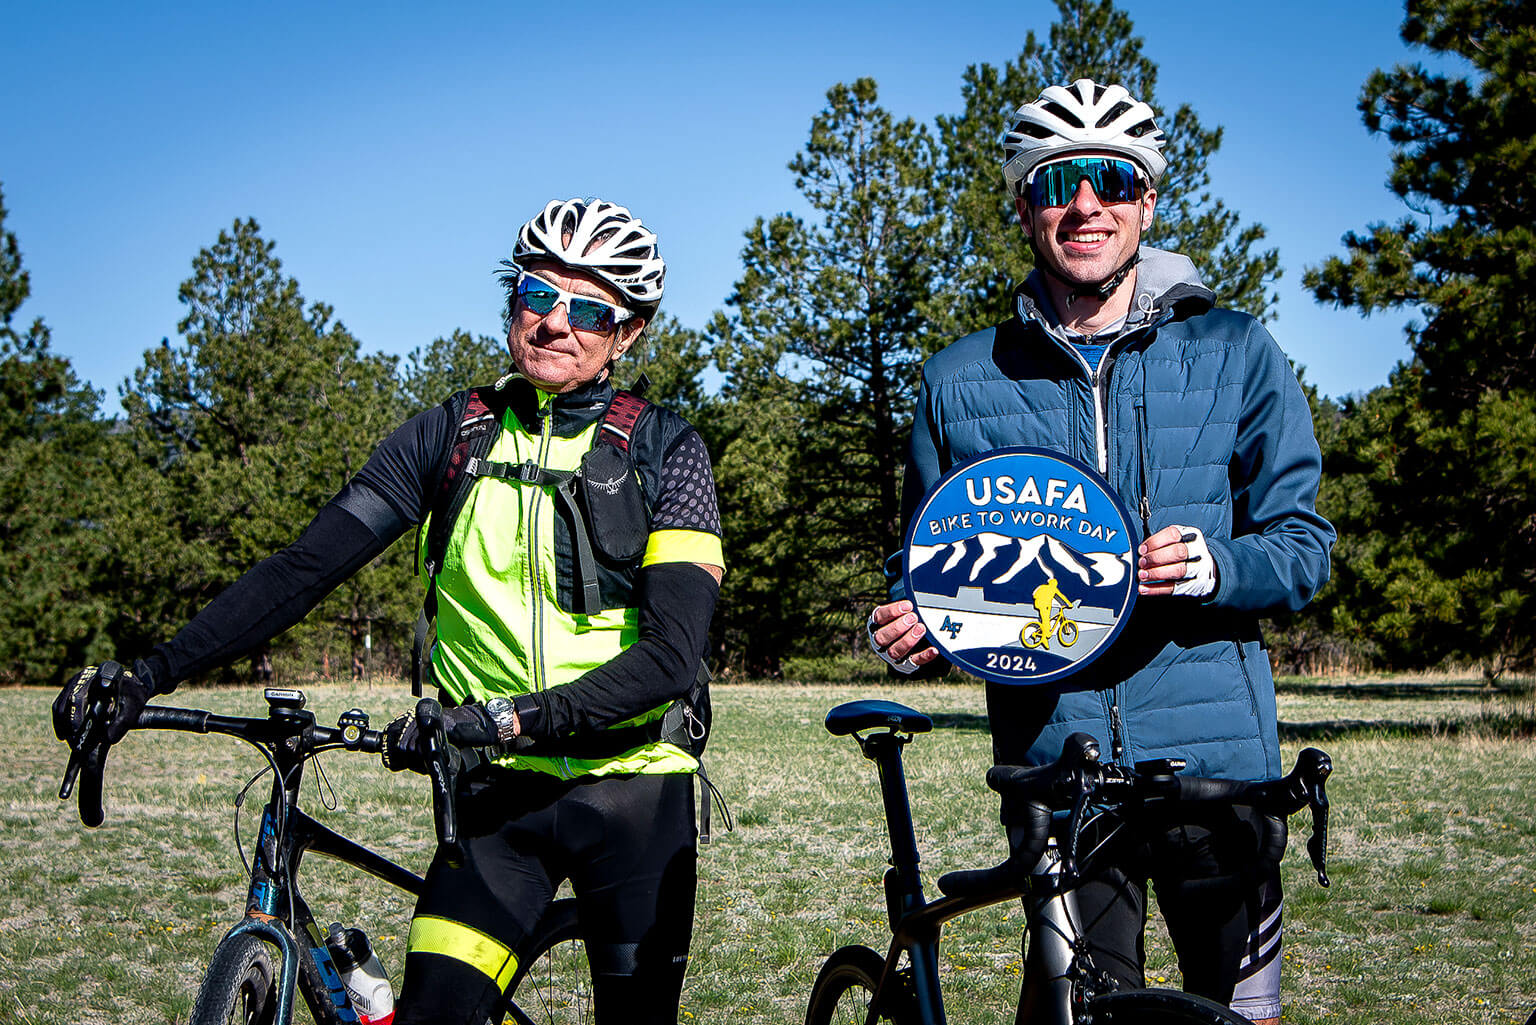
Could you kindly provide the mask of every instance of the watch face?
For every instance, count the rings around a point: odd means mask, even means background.
[[[484,706],[486,711],[494,715],[508,713],[512,708],[512,702],[508,699],[504,697],[494,697],[485,702]]]

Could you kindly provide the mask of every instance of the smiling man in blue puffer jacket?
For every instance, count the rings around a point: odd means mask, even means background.
[[[999,764],[1044,764],[1055,760],[1072,731],[1091,733],[1115,763],[1183,756],[1192,775],[1249,780],[1280,775],[1274,684],[1258,631],[1260,615],[1303,607],[1327,579],[1334,530],[1315,510],[1321,463],[1306,398],[1283,352],[1255,317],[1216,306],[1189,258],[1139,245],[1152,220],[1165,159],[1153,111],[1121,87],[1084,80],[1051,88],[1016,112],[1004,141],[1004,170],[1036,268],[1016,293],[1013,318],[951,344],[925,364],[904,483],[903,525],[931,486],[954,465],[996,448],[1024,445],[1061,451],[1096,467],[1140,522],[1139,603],[1113,650],[1059,686],[987,685],[995,757]],[[1280,904],[1278,866],[1258,851],[1274,847],[1273,822],[1234,813],[1152,831],[1134,858],[1079,891],[1096,963],[1131,985],[1142,985],[1142,935],[1148,878],[1152,879],[1177,949],[1187,989],[1230,1005],[1258,1023],[1279,1020]],[[869,634],[878,653],[903,673],[943,668],[902,590],[900,554],[887,563],[892,600],[872,613]]]

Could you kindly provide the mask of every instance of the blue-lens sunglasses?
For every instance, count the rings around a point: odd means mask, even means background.
[[[634,311],[623,309],[608,302],[564,290],[528,272],[524,272],[517,281],[516,294],[518,301],[531,311],[542,316],[547,315],[562,302],[566,304],[568,321],[572,328],[607,333],[636,315]]]
[[[1067,206],[1074,200],[1080,181],[1087,180],[1102,204],[1129,202],[1141,198],[1143,188],[1135,165],[1127,160],[1101,156],[1083,156],[1042,164],[1034,169],[1025,183],[1025,193],[1031,206],[1037,208]]]

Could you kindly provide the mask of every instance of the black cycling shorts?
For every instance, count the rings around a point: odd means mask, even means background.
[[[692,774],[589,777],[566,782],[538,772],[495,770],[491,778],[460,791],[459,829],[466,855],[462,866],[451,869],[440,855],[433,860],[413,921],[396,1023],[481,1023],[489,1016],[518,962],[528,956],[537,923],[563,880],[572,882],[593,976],[595,1008],[598,1022],[675,1022],[691,937],[696,885],[696,838]]]

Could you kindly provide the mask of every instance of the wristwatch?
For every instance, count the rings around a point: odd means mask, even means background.
[[[495,725],[499,742],[505,744],[516,738],[519,733],[519,719],[513,702],[505,697],[494,697],[484,703],[483,708]]]

